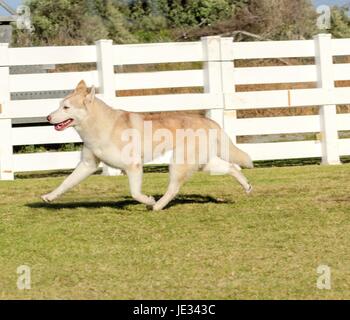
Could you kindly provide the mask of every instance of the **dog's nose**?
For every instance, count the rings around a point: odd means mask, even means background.
[[[52,119],[50,115],[47,117],[47,121],[50,122],[51,122],[51,118]]]

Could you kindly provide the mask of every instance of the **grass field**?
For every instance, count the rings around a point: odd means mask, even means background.
[[[255,189],[251,196],[246,196],[235,181],[229,177],[198,174],[183,187],[181,194],[166,211],[154,213],[146,210],[144,206],[136,203],[129,197],[127,177],[111,177],[93,176],[51,206],[40,202],[39,195],[49,191],[62,181],[63,177],[19,179],[13,182],[0,182],[0,299],[34,299],[212,299],[350,299],[350,165],[330,167],[310,166],[300,167],[256,169],[245,172]],[[166,173],[149,173],[145,175],[144,191],[159,197],[166,188],[167,178]],[[332,268],[332,290],[320,290],[316,288],[317,275],[316,268],[323,263]],[[17,278],[16,268],[21,265],[31,266],[32,290],[19,291],[16,286]]]

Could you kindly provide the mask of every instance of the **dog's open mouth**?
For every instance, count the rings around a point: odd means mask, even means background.
[[[73,119],[69,119],[67,120],[66,120],[60,123],[54,125],[55,130],[60,131],[64,130],[65,129],[71,125],[74,121]]]

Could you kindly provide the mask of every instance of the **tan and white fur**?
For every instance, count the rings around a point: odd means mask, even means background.
[[[158,129],[167,129],[175,135],[176,129],[205,129],[206,133],[210,129],[215,129],[222,132],[218,124],[204,116],[174,113],[170,116],[166,114],[156,114],[136,113],[113,109],[96,97],[94,86],[90,90],[82,80],[73,93],[66,97],[61,103],[59,109],[48,116],[48,121],[55,125],[55,129],[61,131],[72,126],[79,134],[83,142],[81,161],[71,175],[67,177],[59,187],[50,193],[41,197],[46,202],[51,202],[95,172],[98,168],[101,161],[111,167],[123,169],[128,176],[131,194],[134,199],[154,210],[162,210],[177,195],[182,184],[196,171],[201,170],[213,173],[227,173],[238,180],[247,193],[251,193],[252,187],[236,165],[252,169],[253,165],[249,155],[239,149],[230,142],[229,149],[229,161],[225,161],[218,156],[212,156],[205,164],[184,162],[179,164],[172,160],[169,167],[170,181],[166,192],[157,202],[152,196],[148,196],[142,193],[142,184],[144,152],[144,147],[139,161],[123,161],[122,150],[126,143],[121,137],[124,130],[135,129],[143,135],[144,121],[151,121],[154,131]],[[198,143],[185,150],[190,153],[198,153]],[[174,140],[173,152],[179,147]],[[153,149],[157,147],[158,141],[154,141]]]

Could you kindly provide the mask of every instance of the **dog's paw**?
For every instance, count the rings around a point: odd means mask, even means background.
[[[156,203],[156,201],[153,196],[149,196],[148,198],[148,202],[147,205],[152,206],[154,206]]]
[[[246,191],[246,192],[248,195],[252,193],[253,189],[252,185],[249,184],[249,187]]]
[[[148,208],[149,205],[149,207],[153,207],[156,203],[156,200],[153,198],[155,197],[149,196],[144,202]]]
[[[160,207],[155,204],[152,208],[152,211],[161,211],[163,208]]]
[[[156,203],[152,204],[154,205],[146,205],[146,208],[150,211],[158,211],[161,209],[158,209]]]
[[[149,210],[153,210],[154,205],[156,204],[156,201],[153,196],[149,196],[148,199],[148,200],[146,204],[146,208]]]
[[[42,195],[41,198],[44,202],[49,203],[50,203],[56,199],[56,196],[55,196],[50,193],[51,194]]]

